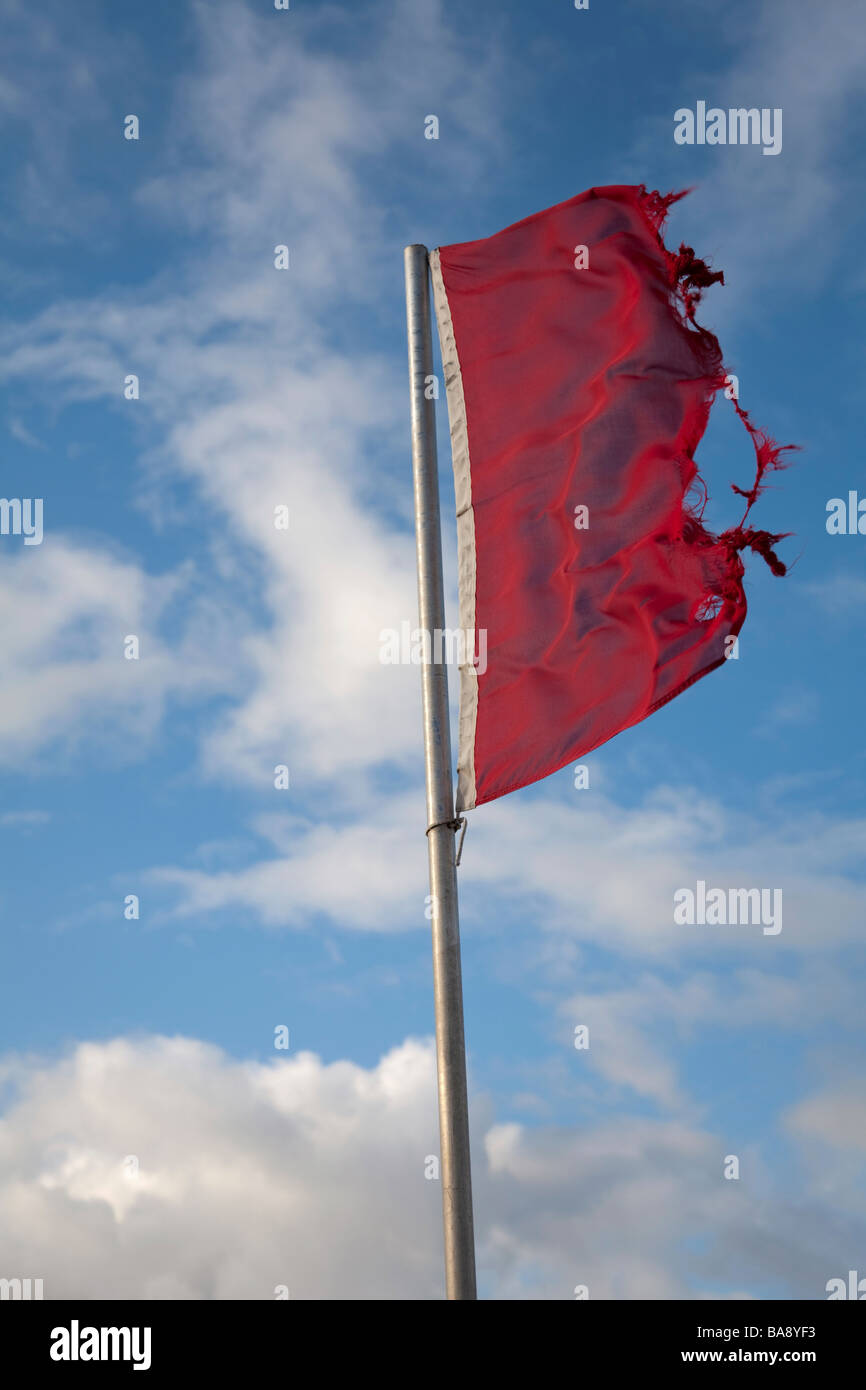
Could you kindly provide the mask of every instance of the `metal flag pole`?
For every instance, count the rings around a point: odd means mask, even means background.
[[[474,1300],[476,1296],[475,1261],[455,847],[456,826],[452,776],[447,679],[443,652],[434,635],[445,630],[444,596],[434,403],[424,392],[433,375],[428,253],[422,244],[404,248],[420,626],[429,636],[428,659],[421,665],[422,679],[430,889],[432,898],[432,931],[446,1287],[447,1300]]]

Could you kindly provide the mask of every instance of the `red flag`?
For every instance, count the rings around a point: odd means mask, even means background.
[[[485,239],[436,249],[430,259],[449,410],[457,505],[461,629],[475,634],[474,660],[461,666],[458,809],[472,808],[556,771],[642,719],[722,663],[747,614],[740,551],[749,546],[763,555],[776,574],[786,570],[771,548],[782,537],[746,528],[745,522],[768,468],[782,467],[781,450],[734,404],[755,444],[757,468],[754,486],[740,492],[748,504],[739,526],[716,537],[701,522],[706,499],[693,457],[716,392],[727,384],[718,340],[694,321],[702,289],[723,278],[682,245],[677,255],[667,251],[660,234],[669,205],[683,194],[663,196],[640,187],[612,186],[588,191]]]

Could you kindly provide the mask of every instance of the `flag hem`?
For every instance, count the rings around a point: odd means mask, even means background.
[[[449,422],[457,520],[459,621],[467,643],[464,653],[469,659],[459,666],[460,681],[457,772],[458,776],[456,813],[475,808],[476,803],[475,748],[478,702],[478,675],[473,662],[476,607],[476,554],[474,513],[472,503],[468,432],[462,375],[448,300],[440,265],[439,249],[435,248],[429,255],[435,313],[440,345]],[[473,639],[471,649],[468,644],[470,633]]]

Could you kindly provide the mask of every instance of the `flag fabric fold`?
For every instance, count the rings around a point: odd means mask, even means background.
[[[751,489],[735,488],[747,504],[739,525],[717,537],[702,523],[706,496],[693,458],[715,396],[727,379],[717,338],[694,321],[703,290],[724,278],[683,245],[676,254],[666,248],[661,234],[668,208],[681,194],[648,193],[642,185],[595,188],[481,240],[437,248],[430,259],[451,433],[457,511],[460,626],[475,637],[475,658],[461,665],[457,810],[470,809],[555,772],[656,710],[723,662],[746,616],[741,552],[748,548],[763,556],[776,574],[786,570],[773,548],[781,538],[745,524],[769,470],[784,466],[784,452],[733,402],[754,444],[757,471]]]

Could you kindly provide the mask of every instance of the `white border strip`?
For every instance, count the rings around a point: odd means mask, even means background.
[[[441,272],[439,251],[436,247],[429,256],[433,289],[434,306],[439,336],[449,417],[457,519],[459,610],[460,625],[465,635],[474,634],[476,615],[476,550],[467,423],[462,377],[448,300]],[[478,675],[472,660],[472,651],[468,649],[469,661],[460,667],[460,700],[458,730],[458,780],[456,812],[473,809],[476,803],[475,751],[478,699]]]

